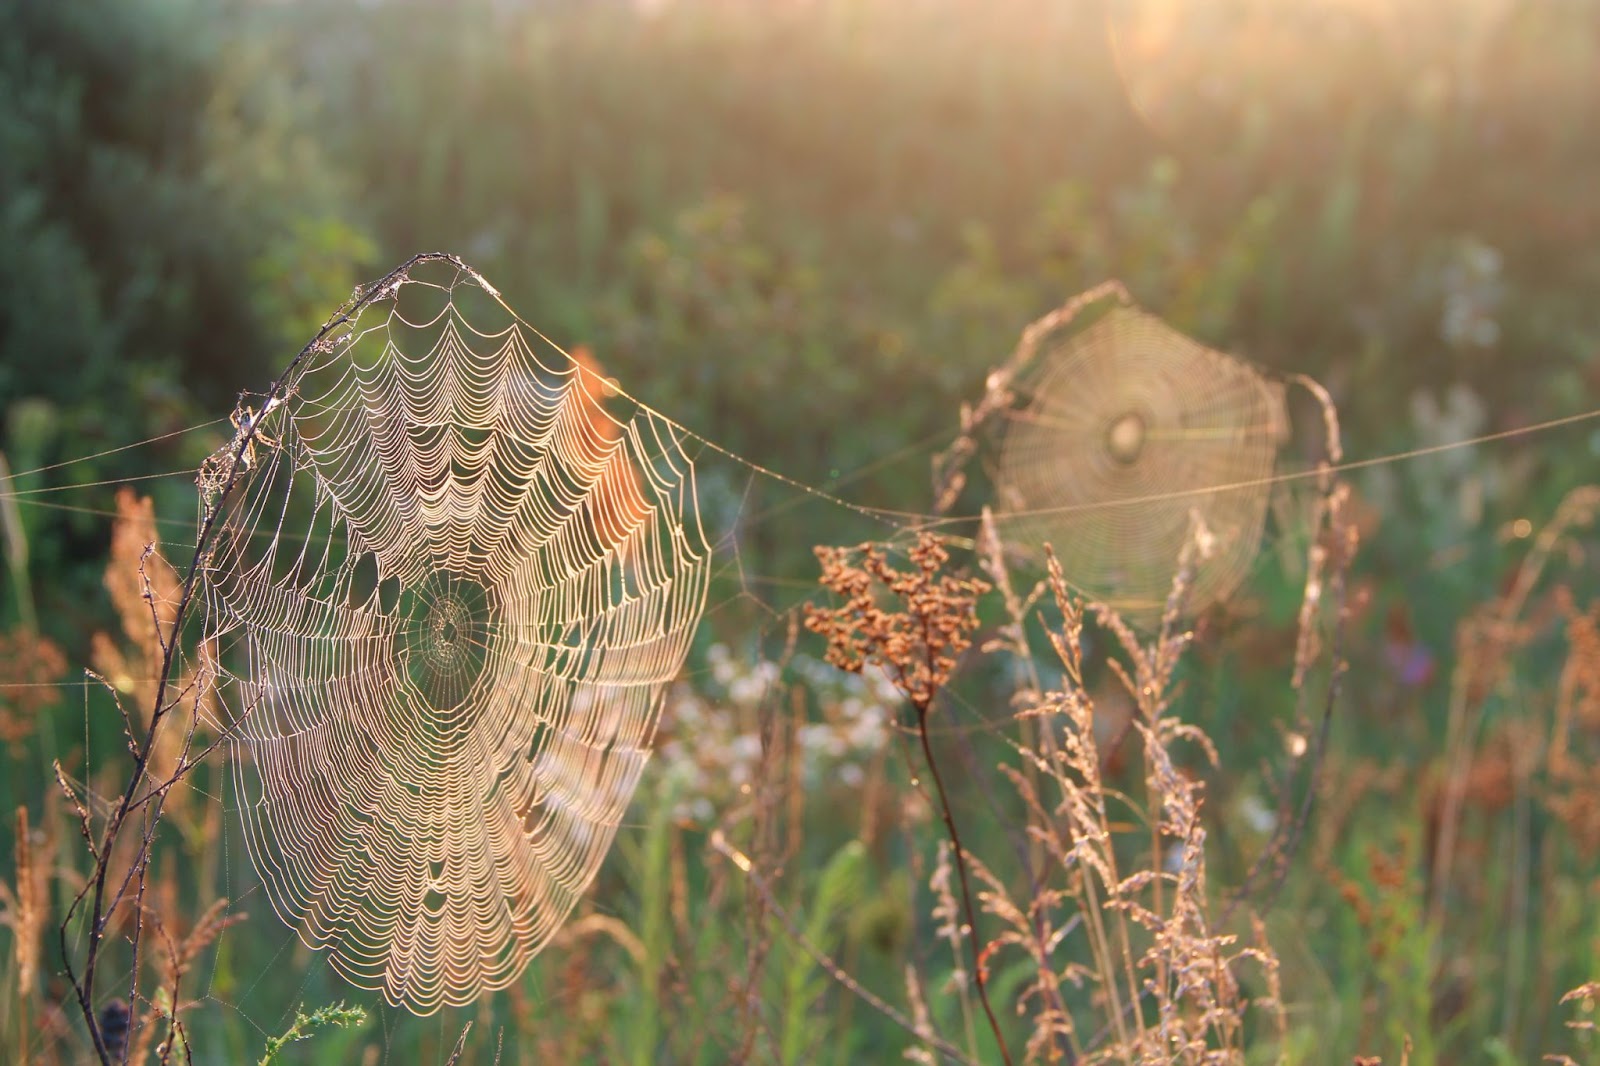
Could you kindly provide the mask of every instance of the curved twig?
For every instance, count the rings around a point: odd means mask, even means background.
[[[94,1009],[94,978],[104,945],[108,916],[122,904],[136,881],[135,902],[143,898],[143,877],[167,790],[198,761],[182,762],[171,780],[141,797],[140,792],[146,780],[158,730],[181,699],[167,699],[180,644],[179,636],[195,597],[199,575],[221,514],[220,504],[228,498],[250,466],[245,457],[255,445],[262,418],[244,421],[230,449],[224,477],[213,502],[203,513],[193,552],[165,638],[156,627],[162,653],[150,723],[142,740],[134,744],[134,763],[126,786],[108,818],[97,845],[91,841],[91,853],[97,857],[90,876],[74,898],[58,928],[64,965],[95,1053],[102,1066],[112,1066],[113,1061]],[[446,253],[418,253],[364,289],[329,320],[289,363],[268,390],[269,402],[284,398],[287,383],[312,353],[322,350],[327,335],[352,322],[371,302],[391,294],[412,268],[423,262],[445,261],[470,274],[470,268],[457,257]],[[112,852],[130,814],[142,807],[145,828],[122,883],[107,897]],[[69,938],[70,926],[88,899],[88,931],[81,975],[73,966]],[[132,942],[134,982],[138,975],[139,923],[137,918]],[[126,1060],[126,1048],[118,1058]]]

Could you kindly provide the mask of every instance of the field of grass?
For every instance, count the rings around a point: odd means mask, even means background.
[[[505,3],[103,0],[0,11],[0,233],[9,252],[0,268],[0,807],[0,1048],[0,1062],[79,1063],[94,1052],[73,986],[94,936],[73,906],[158,705],[173,708],[148,751],[149,783],[183,775],[102,853],[112,881],[133,869],[143,900],[109,915],[92,1006],[103,1038],[128,1031],[129,1061],[258,1062],[1243,1062],[1434,1064],[1600,1060],[1600,633],[1599,549],[1600,147],[1600,8],[1587,0],[1216,0],[811,2]],[[179,630],[173,689],[157,691],[166,635],[196,535],[195,471],[232,437],[239,390],[262,390],[358,283],[433,248],[462,255],[532,324],[708,443],[691,448],[712,557],[709,602],[681,676],[665,692],[655,752],[603,868],[559,934],[510,988],[420,1019],[346,983],[279,919],[253,868],[226,746],[188,765],[210,742],[198,620]],[[1174,612],[1131,628],[1047,568],[1037,543],[1004,552],[977,518],[1003,480],[992,425],[974,430],[965,484],[940,501],[933,480],[1031,321],[1111,278],[1144,310],[1286,387],[1262,542],[1238,587],[1192,611],[1201,547],[1170,559]],[[1296,374],[1325,386],[1332,421]]]

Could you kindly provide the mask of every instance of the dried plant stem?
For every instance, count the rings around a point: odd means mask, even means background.
[[[228,449],[216,483],[217,497],[205,508],[191,559],[165,637],[157,620],[156,635],[162,650],[150,720],[142,738],[130,738],[135,761],[126,786],[96,840],[86,819],[81,823],[96,862],[87,881],[68,908],[58,930],[65,968],[97,1059],[104,1066],[114,1065],[94,1007],[95,977],[104,946],[110,916],[133,894],[135,919],[132,970],[135,989],[139,970],[139,912],[145,885],[144,875],[164,799],[171,787],[195,765],[194,761],[181,761],[169,778],[149,785],[150,765],[162,724],[181,703],[184,694],[168,699],[177,662],[181,630],[192,604],[201,567],[221,513],[219,503],[231,493],[248,465],[243,458],[258,437],[259,418],[246,423]],[[420,262],[443,259],[464,267],[456,257],[424,252],[413,257],[367,289],[330,320],[292,360],[269,391],[274,398],[281,395],[284,382],[330,333],[351,321],[368,303],[390,291],[392,284]],[[108,885],[114,849],[130,815],[143,806],[143,829],[126,872],[118,885]],[[88,899],[87,936],[81,975],[73,965],[69,936],[73,922]],[[69,799],[78,806],[78,797],[69,794]]]
[[[142,897],[146,862],[160,808],[159,796],[145,813],[145,829],[122,883],[116,887],[108,910],[106,898],[108,877],[115,843],[145,781],[158,730],[177,702],[166,700],[166,693],[175,663],[179,629],[192,597],[201,552],[198,547],[164,647],[150,725],[142,742],[136,746],[134,766],[121,798],[106,824],[98,851],[99,857],[89,881],[74,900],[60,926],[60,938],[66,970],[87,1025],[95,1052],[104,1066],[111,1066],[111,1057],[102,1037],[93,1004],[94,980],[110,913],[126,898],[130,885],[137,880],[136,896]],[[67,940],[70,923],[87,895],[92,896],[87,947],[81,980],[74,970]],[[202,528],[202,544],[210,528]],[[139,942],[134,939],[135,961]],[[137,963],[132,967],[136,980]]]
[[[1472,668],[1458,668],[1453,672],[1446,738],[1446,776],[1438,842],[1433,859],[1428,918],[1434,924],[1441,923],[1450,872],[1453,866],[1461,811],[1467,793],[1466,780],[1474,742],[1488,713],[1486,705],[1488,690],[1501,680],[1494,671],[1528,636],[1522,630],[1523,609],[1556,548],[1573,527],[1592,524],[1600,512],[1600,488],[1585,485],[1566,494],[1517,571],[1513,586],[1480,617],[1466,620],[1458,635],[1458,661],[1472,664]]]
[[[457,1066],[466,1048],[466,1042],[473,1025],[472,1021],[468,1020],[463,1029],[445,1066]]]
[[[38,945],[36,932],[38,924],[36,881],[28,812],[26,805],[17,807],[15,818],[15,844],[16,891],[14,895],[5,892],[7,901],[15,912],[12,918],[17,979],[18,1037],[18,1062],[29,1062],[28,1048],[31,1032],[29,1021],[29,1004],[33,997]]]
[[[927,719],[929,706],[919,702],[915,707],[917,715],[919,741],[939,799],[941,815],[952,844],[961,890],[961,900],[970,944],[973,954],[973,977],[985,1015],[1004,1062],[1009,1065],[1012,1060],[988,995],[981,942],[978,937],[976,917],[973,906],[965,850],[960,837],[942,778],[930,744]]]
[[[31,990],[19,987],[17,994],[17,1007],[19,1023],[17,1030],[17,1062],[28,1062],[28,1051],[31,1032],[29,1021],[29,1001],[31,994]]]
[[[1358,532],[1347,512],[1350,488],[1336,477],[1344,458],[1338,413],[1330,394],[1320,383],[1306,375],[1293,375],[1287,380],[1309,392],[1322,414],[1325,455],[1314,471],[1318,492],[1310,515],[1311,540],[1305,561],[1305,580],[1297,628],[1295,658],[1290,684],[1294,692],[1294,731],[1304,748],[1297,754],[1282,786],[1272,839],[1249,866],[1222,913],[1220,923],[1226,926],[1246,903],[1258,911],[1271,907],[1287,878],[1290,859],[1298,849],[1318,797],[1333,718],[1339,704],[1346,669],[1345,646],[1349,616],[1346,603],[1348,573],[1359,544]],[[1312,704],[1311,670],[1318,662],[1326,662],[1327,674],[1319,711]],[[1324,646],[1318,619],[1326,611],[1331,629]],[[1303,774],[1305,781],[1296,803],[1295,783]]]

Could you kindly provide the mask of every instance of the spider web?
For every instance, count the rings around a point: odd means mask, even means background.
[[[1039,556],[1043,543],[1051,544],[1068,579],[1140,624],[1158,620],[1166,602],[1177,558],[1200,522],[1212,551],[1198,566],[1186,607],[1194,612],[1227,597],[1244,578],[1259,549],[1278,444],[1286,430],[1281,400],[1264,377],[1245,363],[1195,342],[1154,316],[1130,307],[1114,307],[1087,329],[1054,328],[1037,338],[1035,356],[1041,366],[1026,405],[1010,413],[997,470],[997,517],[1005,540],[1025,555]]]
[[[210,724],[226,732],[236,758],[195,780],[217,804],[222,871],[229,906],[258,918],[265,894],[291,931],[232,939],[201,998],[266,1038],[285,1029],[299,1004],[338,997],[332,973],[381,992],[392,1006],[378,1009],[385,1055],[414,1060],[417,1036],[434,1024],[447,1047],[445,1005],[495,1010],[483,992],[532,989],[556,1012],[580,993],[525,974],[594,880],[642,774],[666,683],[682,671],[698,622],[749,638],[758,655],[793,637],[791,601],[812,592],[751,531],[816,506],[836,542],[976,523],[973,518],[871,507],[795,479],[765,468],[654,412],[599,377],[577,348],[570,358],[507,309],[491,286],[456,260],[430,254],[346,306],[360,317],[319,340],[271,394],[240,400],[233,438],[201,468],[200,520],[213,529],[199,584],[206,616],[196,673],[220,672]],[[1055,530],[1135,509],[1175,508],[1185,537],[1197,502],[1212,491],[1265,493],[1271,462],[1259,481],[1215,471],[1144,491],[1000,509],[1012,547],[1072,541]],[[1023,334],[1036,371],[1001,408],[1014,447],[1032,410],[1046,412],[1034,429],[1054,429],[1099,394],[1068,366],[1096,331],[1036,327]],[[1156,449],[1165,431],[1152,413],[1131,449],[1121,427],[1127,408],[1098,409],[1092,443],[1125,467]],[[1146,356],[1171,373],[1186,344],[1238,369],[1234,387],[1275,389],[1252,370],[1148,318]],[[694,682],[738,705],[762,670],[726,682],[713,655]],[[965,738],[1008,728],[963,701],[965,719],[938,727]],[[1033,459],[1043,474],[1083,453],[1048,440]],[[860,469],[926,460],[926,441]],[[289,1001],[278,1003],[279,973],[286,965],[304,979]],[[1177,545],[1152,566],[1165,595]],[[759,737],[752,729],[724,740],[730,753]],[[665,774],[675,770],[672,747],[694,730],[668,735]],[[1180,374],[1171,404],[1194,402]],[[249,852],[259,879],[233,857]]]
[[[245,841],[276,912],[347,979],[421,1015],[511,984],[557,930],[604,859],[648,757],[664,689],[680,670],[705,603],[710,553],[699,522],[693,469],[674,425],[640,406],[618,414],[606,383],[520,324],[478,274],[432,263],[405,274],[323,342],[253,417],[255,440],[215,458],[201,477],[202,510],[219,507],[216,538],[203,563],[206,657],[216,665],[219,727],[229,733]],[[218,504],[215,489],[236,461],[241,483]]]

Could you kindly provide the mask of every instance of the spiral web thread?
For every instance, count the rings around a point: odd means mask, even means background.
[[[642,407],[617,418],[598,379],[522,325],[478,275],[454,267],[433,278],[430,264],[406,275],[356,320],[318,346],[308,363],[262,411],[239,488],[227,498],[204,574],[208,655],[219,663],[219,725],[233,736],[235,779],[249,851],[277,912],[349,980],[421,1015],[512,983],[561,925],[603,860],[647,760],[665,685],[678,673],[705,602],[709,552],[697,515],[693,468],[672,425]]]
[[[1269,495],[1268,485],[1284,423],[1280,396],[1260,373],[1238,360],[1200,344],[1143,311],[1119,305],[1079,332],[1066,324],[1039,337],[1033,360],[1038,369],[1027,402],[1009,415],[997,472],[997,522],[1003,539],[1021,553],[1038,557],[1049,542],[1069,580],[1141,625],[1159,620],[1183,545],[1203,526],[1212,552],[1198,566],[1187,603],[1193,612],[1228,596],[1245,576],[1259,547]]]

